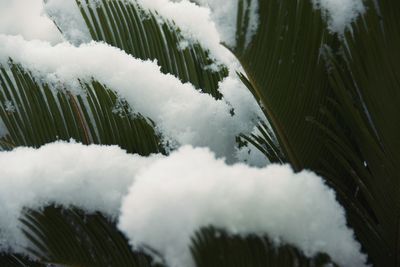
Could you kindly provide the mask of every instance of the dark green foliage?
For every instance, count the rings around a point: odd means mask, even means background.
[[[32,259],[28,259],[27,257],[21,255],[15,254],[0,254],[0,266],[5,267],[46,267],[46,263],[40,263]]]
[[[262,238],[258,236],[252,235],[245,237],[230,235],[222,231],[210,227],[204,228],[197,232],[193,239],[192,254],[197,267],[266,267],[291,267],[295,266],[300,267],[322,267],[329,263],[335,266],[330,260],[328,256],[321,254],[311,259],[307,258],[297,249],[288,245],[282,245],[278,247],[272,244],[267,237]]]
[[[31,254],[45,262],[60,264],[70,266],[83,266],[104,267],[108,266],[155,267],[161,267],[161,265],[153,264],[150,257],[139,251],[132,250],[127,240],[123,234],[117,230],[115,222],[105,217],[100,213],[86,214],[82,211],[73,207],[66,209],[60,207],[48,206],[41,211],[27,210],[21,220],[23,224],[23,230],[27,237],[32,242],[32,246],[28,249]]]
[[[328,184],[336,190],[340,202],[346,209],[350,224],[375,266],[400,266],[400,171],[399,167],[400,157],[400,116],[400,25],[398,18],[400,11],[400,2],[387,0],[376,1],[365,0],[366,13],[356,21],[344,36],[336,36],[326,31],[319,13],[313,9],[309,1],[289,1],[267,0],[259,1],[261,17],[260,27],[249,47],[244,46],[242,29],[247,22],[245,10],[239,9],[238,46],[232,49],[241,61],[249,78],[244,81],[260,103],[268,118],[287,159],[296,170],[309,168],[324,176]],[[246,138],[256,144],[268,144],[269,139],[261,136],[251,136]],[[269,145],[267,151],[264,146],[259,146],[260,150],[276,161],[271,153],[273,146]]]
[[[350,220],[373,263],[377,266],[400,266],[400,238],[399,234],[400,224],[400,116],[400,24],[398,18],[400,11],[400,2],[387,0],[378,1],[377,9],[374,1],[364,1],[368,12],[353,25],[353,31],[346,34],[338,54],[327,48],[325,52],[330,68],[330,82],[335,94],[335,104],[339,119],[335,121],[331,136],[328,141],[331,154],[348,169],[349,176],[357,186],[354,197],[348,196],[348,200],[344,204],[350,214]],[[339,184],[342,193],[348,190],[343,184]],[[340,128],[344,126],[348,134],[344,135]],[[338,174],[332,171],[333,176]]]
[[[270,130],[268,123],[260,122],[258,129],[260,133],[242,137],[237,141],[252,143],[273,162],[281,163],[288,162],[298,171],[307,168],[318,172],[337,193],[339,200],[346,210],[350,224],[374,266],[400,266],[400,125],[400,19],[400,2],[391,0],[364,0],[368,11],[353,24],[353,29],[340,36],[329,33],[320,12],[314,9],[310,0],[259,0],[260,22],[258,31],[247,47],[246,38],[250,14],[247,8],[252,0],[239,0],[236,47],[230,47],[242,64],[248,77],[238,75],[260,104],[274,132]],[[83,143],[117,144],[131,152],[147,155],[153,152],[164,152],[152,121],[139,115],[133,116],[131,107],[117,98],[114,92],[95,81],[89,84],[81,83],[86,95],[74,95],[66,89],[55,92],[47,85],[37,82],[22,67],[12,64],[0,68],[0,116],[11,134],[0,140],[0,148],[7,149],[22,145],[37,146],[56,140],[67,140],[71,137]],[[184,82],[190,82],[218,99],[217,83],[228,74],[224,67],[218,72],[211,71],[205,67],[215,63],[198,43],[191,43],[184,49],[178,48],[183,38],[176,26],[152,11],[144,11],[138,5],[119,0],[103,1],[95,8],[89,0],[77,0],[83,17],[94,40],[104,41],[140,59],[156,59],[164,73],[172,73]],[[151,259],[139,251],[132,251],[126,239],[115,227],[115,223],[98,214],[86,215],[76,208],[48,207],[41,211],[27,211],[21,220],[24,225],[24,232],[32,243],[28,250],[42,261],[78,266],[150,266]],[[275,247],[268,239],[254,236],[240,237],[210,228],[204,228],[195,233],[191,249],[197,267],[253,266],[322,266],[330,261],[325,254],[310,260],[294,247],[286,245]],[[0,259],[0,266],[23,266],[30,263],[23,257],[16,255],[2,255]]]
[[[271,163],[285,163],[286,161],[285,157],[282,152],[276,139],[275,140],[275,136],[268,125],[264,122],[260,122],[257,128],[260,134],[252,134],[249,136],[245,135],[241,135],[239,137],[253,145],[266,156]]]
[[[144,60],[148,59],[152,60],[156,59],[161,68],[161,72],[173,74],[183,82],[190,82],[197,88],[212,95],[216,98],[222,98],[218,90],[218,82],[228,75],[228,69],[211,58],[208,51],[202,48],[199,43],[185,40],[181,35],[180,31],[174,23],[165,20],[156,13],[152,11],[145,11],[137,4],[120,0],[102,0],[100,4],[94,4],[94,1],[88,0],[76,0],[80,7],[81,13],[87,25],[93,40],[106,42],[125,51],[133,56]],[[211,64],[217,66],[221,70],[215,71],[210,68]]]
[[[153,123],[139,114],[133,115],[128,104],[117,98],[116,94],[94,80],[91,84],[82,84],[82,91],[87,93],[80,95],[74,95],[65,88],[56,91],[47,85],[37,81],[21,67],[12,63],[8,66],[0,67],[0,115],[10,134],[1,140],[0,146],[5,150],[16,146],[30,146],[37,147],[58,140],[68,140],[72,139],[85,144],[116,144],[130,152],[145,155],[164,151],[160,141],[160,137],[156,134]],[[118,113],[114,110],[118,107]]]
[[[296,170],[313,167],[321,152],[321,142],[316,138],[309,138],[318,135],[318,128],[306,121],[307,115],[320,119],[319,108],[324,102],[329,89],[328,79],[326,74],[325,63],[321,60],[320,51],[321,45],[330,41],[325,24],[322,20],[320,12],[314,10],[310,0],[269,0],[259,1],[259,8],[260,18],[258,30],[248,47],[245,46],[245,29],[249,19],[245,8],[251,0],[241,0],[238,16],[237,47],[230,48],[242,63],[251,84],[254,89],[253,93],[263,108],[265,114],[269,120],[286,158]]]
[[[243,134],[238,137],[239,144],[246,145],[247,141],[253,145],[261,152],[266,156],[271,163],[283,163],[288,162],[282,150],[275,134],[271,129],[270,125],[263,121],[260,121],[257,127],[259,134],[245,135]],[[242,73],[238,73],[239,77],[252,94],[256,97],[258,103],[260,100],[257,96],[256,90],[249,80]],[[261,105],[262,111],[267,112],[262,105]]]

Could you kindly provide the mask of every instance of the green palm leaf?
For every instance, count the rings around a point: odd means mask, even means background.
[[[131,153],[137,153],[144,156],[153,153],[165,153],[160,137],[154,130],[154,123],[138,114],[135,115],[127,103],[117,98],[114,92],[95,81],[80,84],[85,94],[79,95],[74,95],[68,90],[55,90],[37,80],[21,66],[15,64],[11,61],[9,66],[0,66],[0,116],[10,134],[0,139],[0,148],[5,149],[11,149],[17,146],[32,146],[37,147],[56,140],[68,140],[72,138],[85,144],[117,144]],[[17,255],[10,254],[2,256],[0,260],[1,266],[41,266],[48,263],[64,264],[70,266],[152,266],[150,258],[141,253],[132,251],[127,241],[117,229],[114,222],[107,219],[99,213],[85,216],[77,209],[64,209],[52,207],[48,207],[43,210],[37,211],[30,210],[25,212],[21,220],[24,225],[23,232],[33,245],[25,248],[32,256],[36,257],[37,261],[29,261]]]
[[[353,178],[358,186],[360,197],[354,198],[358,208],[351,220],[355,228],[374,263],[378,266],[400,266],[400,242],[398,231],[400,224],[400,171],[398,163],[400,159],[400,137],[399,119],[400,109],[399,105],[400,99],[399,89],[400,85],[400,37],[398,17],[400,10],[400,2],[383,0],[376,3],[372,1],[365,1],[368,12],[353,25],[353,33],[347,33],[343,42],[339,59],[328,49],[328,60],[331,65],[330,80],[339,104],[338,108],[341,118],[345,118],[349,135],[340,137],[334,144],[338,148],[350,143],[357,147],[349,153],[345,151],[331,152],[342,157],[343,161],[353,172]],[[348,202],[349,210],[352,206]]]
[[[128,104],[118,99],[114,92],[95,81],[90,84],[81,83],[81,87],[87,93],[83,95],[74,95],[66,89],[54,91],[48,85],[37,81],[22,67],[11,62],[9,66],[0,66],[0,116],[7,128],[9,133],[0,144],[5,149],[17,146],[32,146],[37,147],[53,141],[74,139],[85,144],[117,144],[129,152],[144,155],[148,155],[152,153],[164,152],[160,137],[154,130],[154,123],[138,114],[134,115]]]
[[[240,135],[240,138],[244,140],[244,142],[248,142],[254,146],[266,156],[271,163],[278,163],[282,164],[286,162],[285,156],[284,156],[274,135],[269,126],[265,122],[261,121],[257,127],[259,134],[244,135]]]
[[[260,121],[256,128],[260,134],[255,134],[253,133],[249,135],[241,134],[238,139],[240,145],[247,145],[247,142],[251,144],[255,147],[266,156],[271,163],[283,163],[288,162],[282,150],[275,134],[268,123],[263,121]],[[253,95],[260,104],[260,99],[257,94],[256,90],[251,83],[244,74],[238,73],[239,77],[244,84]],[[261,109],[266,112],[265,108],[261,105]]]
[[[367,11],[363,18],[357,20],[343,38],[336,39],[327,32],[318,11],[314,11],[309,1],[269,1],[259,1],[261,17],[259,30],[248,47],[244,46],[244,34],[238,25],[237,47],[232,49],[243,64],[249,78],[250,90],[261,104],[277,136],[279,142],[289,162],[297,169],[310,168],[322,174],[337,193],[349,216],[349,221],[373,262],[378,266],[398,266],[400,241],[398,231],[400,223],[399,172],[398,166],[400,149],[398,119],[399,109],[400,65],[400,38],[398,17],[400,4],[392,1],[364,1]],[[253,141],[267,156],[271,157],[260,144],[268,139],[250,135],[246,140]],[[239,8],[239,25],[248,23],[245,9]]]
[[[329,33],[319,11],[315,10],[310,0],[259,0],[260,23],[254,38],[247,44],[248,26],[250,22],[249,3],[256,0],[239,0],[236,46],[230,48],[242,63],[248,78],[240,74],[241,79],[259,102],[272,127],[273,133],[266,122],[261,122],[258,127],[259,134],[240,137],[246,142],[253,144],[273,162],[282,163],[287,161],[297,170],[309,168],[324,176],[328,184],[335,189],[341,202],[346,209],[350,223],[375,266],[400,266],[400,191],[399,163],[400,159],[399,95],[400,79],[400,24],[397,18],[400,13],[400,3],[388,0],[365,0],[367,13],[353,24],[353,29],[340,38]],[[80,84],[85,95],[74,95],[66,89],[57,91],[36,80],[22,67],[11,63],[0,68],[0,116],[10,133],[0,140],[0,148],[7,149],[22,145],[37,146],[56,140],[66,140],[73,138],[83,143],[117,144],[131,152],[143,155],[165,151],[153,122],[139,114],[132,115],[132,107],[118,98],[114,92],[95,81]],[[228,74],[224,65],[217,71],[210,70],[209,66],[217,63],[199,43],[191,42],[184,49],[180,45],[185,40],[177,27],[153,11],[146,11],[136,4],[120,0],[82,1],[76,0],[93,40],[107,42],[140,59],[156,59],[164,73],[171,73],[184,82],[189,82],[218,99],[222,95],[217,91],[218,83]],[[44,262],[83,266],[150,266],[151,258],[137,251],[132,251],[126,239],[116,228],[114,223],[100,214],[87,215],[75,208],[46,207],[43,211],[26,211],[22,219],[24,233],[33,244],[27,250]],[[331,261],[325,254],[312,259],[307,258],[298,250],[290,246],[274,247],[268,238],[232,236],[212,228],[199,229],[193,239],[192,254],[197,266],[323,266]],[[0,262],[18,267],[27,260],[17,255],[2,255]]]
[[[241,0],[239,3],[237,37],[237,46],[230,48],[238,58],[245,70],[251,84],[254,89],[253,93],[259,101],[277,137],[285,156],[295,169],[314,167],[322,148],[318,139],[309,137],[317,135],[318,129],[306,121],[306,117],[311,116],[320,119],[319,108],[324,102],[329,91],[329,86],[324,63],[320,56],[321,45],[331,41],[320,13],[314,10],[311,1],[297,0],[271,0],[259,1],[259,27],[250,44],[246,47],[246,32],[242,30],[247,28],[249,21],[248,7],[251,0]]]
[[[227,76],[228,72],[227,68],[214,60],[210,55],[208,51],[201,47],[200,43],[185,40],[175,24],[164,19],[156,13],[152,11],[145,10],[135,3],[121,0],[104,0],[100,1],[82,0],[76,0],[93,40],[105,42],[121,49],[135,57],[145,60],[149,59],[152,60],[156,59],[163,73],[169,73],[174,75],[179,78],[182,82],[190,82],[197,88],[219,99],[222,96],[218,90],[218,83]],[[218,70],[212,70],[216,67]]]
[[[28,249],[30,253],[41,261],[69,266],[96,266],[100,267],[113,266],[121,266],[144,267],[156,266],[161,267],[161,265],[153,263],[150,257],[139,251],[132,249],[124,235],[117,230],[115,222],[105,217],[100,213],[90,214],[86,214],[82,211],[76,208],[70,208],[66,209],[53,206],[48,206],[42,211],[27,210],[21,220],[23,224],[23,231],[32,244]]]
[[[288,245],[284,245],[277,247],[271,243],[267,237],[251,236],[244,237],[226,234],[228,233],[210,227],[199,230],[193,238],[192,253],[194,259],[197,267],[229,267],[233,266],[240,267],[260,267],[264,266],[273,267],[291,267],[295,266],[304,267],[309,267],[313,266],[318,267],[329,266],[337,266],[332,263],[327,255],[320,254],[311,259],[308,258],[297,249]]]
[[[0,254],[0,266],[7,267],[44,267],[47,265],[44,263],[40,263],[34,260],[30,259],[25,256],[24,256],[17,254]]]

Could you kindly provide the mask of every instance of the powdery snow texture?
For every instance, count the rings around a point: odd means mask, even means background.
[[[43,11],[56,23],[63,33],[64,38],[72,43],[77,45],[82,43],[91,41],[92,39],[88,29],[77,4],[75,0],[46,0]]]
[[[154,163],[138,175],[122,205],[119,227],[130,239],[133,245],[145,244],[164,255],[170,267],[194,266],[189,250],[190,238],[201,227],[210,225],[224,229],[231,233],[244,235],[252,233],[262,235],[267,234],[276,244],[288,243],[300,248],[308,257],[324,251],[331,256],[333,260],[342,266],[354,267],[364,265],[366,257],[360,253],[360,245],[354,240],[353,233],[346,225],[346,220],[343,208],[336,201],[334,192],[326,186],[321,178],[306,170],[295,175],[289,166],[273,165],[260,169],[249,167],[243,164],[228,166],[223,160],[217,159],[206,149],[183,147],[168,157]]]
[[[68,206],[73,205],[83,208],[89,212],[100,211],[111,217],[117,218],[122,196],[126,194],[136,175],[139,171],[161,156],[151,156],[146,158],[135,155],[130,155],[116,146],[86,146],[79,144],[59,142],[46,145],[38,149],[20,147],[10,152],[0,152],[0,167],[1,171],[0,180],[0,250],[5,250],[11,247],[16,251],[23,251],[22,247],[26,246],[28,242],[20,230],[19,216],[24,207],[36,209],[52,204]]]
[[[0,64],[6,64],[10,56],[16,64],[17,63],[30,70],[35,77],[54,85],[65,84],[69,90],[80,93],[78,78],[82,81],[90,82],[92,78],[116,91],[120,97],[126,99],[133,109],[141,114],[154,120],[158,128],[166,139],[181,145],[189,144],[195,146],[208,146],[220,156],[225,156],[232,162],[236,160],[235,151],[236,143],[235,139],[238,134],[251,132],[258,117],[261,113],[253,97],[239,81],[231,81],[229,76],[220,86],[227,92],[227,97],[223,100],[215,100],[212,96],[199,92],[190,83],[182,84],[180,80],[172,75],[162,74],[158,65],[154,62],[136,59],[119,49],[106,44],[93,42],[76,47],[68,43],[61,43],[54,46],[42,41],[26,41],[20,37],[0,35]],[[230,112],[233,107],[237,115],[232,117]]]
[[[72,143],[56,142],[37,149],[29,148],[18,148],[10,152],[0,152],[0,164],[2,171],[0,178],[0,226],[0,249],[12,248],[19,252],[28,243],[20,231],[18,219],[23,207],[38,209],[53,203],[66,206],[72,205],[77,206],[89,212],[100,211],[119,220],[119,228],[125,232],[132,244],[149,246],[161,253],[172,267],[193,266],[189,250],[190,238],[200,227],[212,225],[234,234],[251,234],[268,235],[276,244],[285,243],[293,244],[309,256],[319,252],[326,252],[338,263],[344,266],[364,266],[365,256],[360,253],[360,245],[354,240],[352,231],[347,227],[343,208],[336,202],[334,192],[325,185],[321,178],[312,173],[305,171],[295,175],[288,166],[273,165],[260,169],[240,164],[230,166],[206,149],[183,147],[168,157],[157,156],[143,157],[128,154],[115,146],[87,146]],[[119,213],[122,196],[126,196]]]
[[[224,0],[197,0],[196,2],[202,6],[208,7],[211,11],[211,15],[212,21],[214,21],[222,41],[230,47],[235,49],[236,43],[237,24],[239,0],[232,0],[228,1]],[[258,28],[258,0],[251,0],[249,5],[247,6],[248,2],[243,0],[244,10],[249,9],[249,15],[250,23],[246,31],[246,46],[250,43],[251,39],[257,30]]]
[[[229,166],[208,150],[183,147],[167,158],[156,156],[145,158],[128,154],[116,147],[88,146],[59,142],[37,149],[19,148],[11,152],[0,152],[0,204],[0,248],[20,251],[27,243],[19,228],[18,218],[23,207],[39,208],[53,203],[66,206],[75,205],[91,212],[98,210],[114,218],[120,218],[119,226],[129,237],[133,245],[145,244],[161,252],[171,266],[182,267],[193,263],[189,252],[190,237],[201,227],[211,225],[222,228],[234,234],[266,234],[277,243],[289,243],[301,249],[306,255],[311,256],[318,252],[326,252],[341,266],[363,266],[366,260],[346,223],[344,212],[335,199],[334,193],[323,183],[322,179],[309,172],[294,174],[289,167],[273,165],[259,170],[242,164]],[[235,135],[252,131],[255,119],[261,114],[253,99],[237,79],[230,76],[219,85],[225,99],[217,101],[208,95],[199,93],[189,84],[183,84],[173,76],[162,74],[156,63],[133,58],[122,51],[102,43],[89,42],[88,33],[73,1],[50,0],[44,5],[41,0],[0,0],[0,63],[6,64],[9,57],[32,71],[34,76],[52,84],[63,83],[80,94],[77,78],[88,82],[93,78],[115,90],[132,105],[135,111],[153,119],[163,134],[181,145],[208,146],[219,156],[225,156],[231,162],[235,162]],[[233,46],[235,41],[236,2],[199,0],[202,7],[186,1],[171,2],[167,0],[137,0],[143,7],[157,11],[161,16],[175,21],[187,38],[200,41],[218,59],[232,67],[232,56],[220,45],[221,41]],[[310,0],[328,16],[330,30],[340,33],[364,10],[361,0]],[[45,13],[53,18],[65,33],[65,38],[73,44],[62,42],[62,37]],[[0,135],[6,131],[0,120]],[[230,116],[231,107],[235,108],[235,117]],[[253,19],[253,31],[258,20]],[[48,41],[26,41],[40,39]],[[121,208],[121,199],[125,197]]]
[[[52,43],[57,43],[62,41],[62,36],[54,24],[46,15],[43,11],[43,0],[0,0],[0,34],[20,35],[29,40],[38,39],[50,41]]]

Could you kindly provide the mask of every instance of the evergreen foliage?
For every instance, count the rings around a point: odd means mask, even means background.
[[[373,266],[400,266],[400,120],[400,2],[391,0],[364,0],[367,12],[359,17],[342,36],[329,31],[323,14],[314,8],[310,0],[259,0],[259,28],[250,43],[246,45],[246,29],[249,22],[249,3],[256,0],[239,0],[236,47],[228,47],[242,64],[245,74],[237,74],[259,103],[269,121],[258,124],[258,134],[237,136],[241,145],[253,144],[273,163],[289,163],[297,171],[310,169],[320,174],[337,193],[340,201],[346,210],[349,222]],[[19,146],[37,147],[53,141],[74,139],[85,144],[116,144],[130,152],[146,156],[152,153],[167,153],[168,149],[150,118],[134,113],[134,108],[124,102],[120,103],[114,91],[93,80],[90,84],[80,83],[85,95],[75,95],[67,88],[57,89],[32,77],[30,70],[16,64],[10,59],[8,66],[0,66],[0,116],[9,132],[0,142],[0,149],[7,150]],[[227,68],[219,64],[217,71],[207,67],[219,63],[197,42],[182,47],[184,39],[178,27],[155,12],[144,10],[137,4],[120,0],[102,0],[96,4],[89,0],[76,0],[93,40],[105,42],[141,59],[156,59],[163,73],[170,73],[219,99],[218,83],[229,74]],[[106,218],[101,213],[85,214],[77,208],[49,206],[42,210],[26,210],[21,219],[24,233],[32,243],[27,249],[33,259],[13,254],[0,255],[0,266],[45,266],[49,263],[70,266],[162,266],[142,251],[132,250],[127,240],[117,229],[114,221]],[[319,255],[312,259],[308,258],[297,249],[288,245],[276,248],[267,237],[244,237],[226,234],[224,229],[202,228],[193,236],[191,250],[196,266],[325,266],[328,262],[335,266],[326,255]]]

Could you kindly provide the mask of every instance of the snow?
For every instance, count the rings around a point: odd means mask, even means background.
[[[211,18],[215,23],[220,36],[223,42],[231,48],[235,48],[236,44],[237,21],[238,15],[238,11],[239,1],[237,0],[225,1],[227,0],[197,0],[196,2],[202,6],[208,7],[211,11]],[[251,0],[249,6],[245,6],[244,9],[250,8],[250,23],[249,27],[245,29],[246,33],[246,45],[248,45],[258,28],[258,0]],[[247,1],[243,1],[243,4],[246,5]]]
[[[12,113],[16,111],[16,108],[11,101],[5,101],[4,106],[4,110],[8,113]]]
[[[228,77],[219,83],[219,90],[223,95],[224,100],[234,108],[235,119],[244,123],[247,121],[247,126],[246,127],[248,134],[253,133],[256,128],[254,121],[248,121],[251,118],[257,117],[265,121],[266,119],[261,109],[257,108],[258,109],[253,108],[257,105],[255,98],[249,93],[247,88],[244,85],[232,71]],[[268,160],[257,148],[250,144],[248,146],[240,148],[236,147],[235,156],[236,160],[242,162],[246,162],[251,165],[260,167],[265,166],[268,162]]]
[[[89,80],[93,77],[114,89],[120,91],[122,97],[133,100],[129,102],[136,110],[156,121],[161,132],[165,134],[167,141],[180,144],[191,144],[197,146],[210,146],[220,156],[226,156],[231,161],[243,157],[235,155],[235,138],[239,133],[250,133],[257,119],[264,117],[256,102],[246,88],[237,78],[234,70],[240,67],[230,52],[220,44],[219,35],[210,17],[209,9],[185,1],[178,3],[173,3],[166,0],[149,1],[145,0],[139,0],[140,4],[152,11],[156,7],[159,14],[175,21],[187,38],[205,40],[206,47],[213,51],[216,56],[231,67],[231,75],[222,82],[220,90],[226,95],[224,101],[216,101],[203,94],[199,94],[187,85],[183,85],[178,81],[167,75],[146,87],[153,87],[146,95],[140,87],[143,82],[149,83],[149,77],[160,76],[158,68],[155,63],[143,62],[129,57],[119,50],[103,44],[89,43],[90,37],[75,1],[49,0],[44,4],[35,1],[31,1],[40,14],[45,13],[54,20],[64,33],[67,40],[73,44],[61,43],[51,49],[49,45],[44,42],[26,42],[18,38],[12,38],[4,35],[0,37],[0,47],[5,48],[6,43],[8,47],[0,52],[3,64],[10,55],[16,61],[22,64],[29,69],[35,71],[37,76],[54,84],[65,83],[77,88],[77,78],[85,78]],[[266,162],[262,155],[259,155],[254,164],[260,165]],[[151,105],[155,101],[159,102],[165,99],[171,99],[162,106]],[[133,76],[128,73],[128,69],[134,74],[133,65],[142,75]],[[201,114],[199,123],[193,121],[193,114]],[[213,137],[208,129],[208,122],[215,131]],[[236,116],[231,118],[229,111],[234,108]],[[149,66],[146,71],[141,71],[141,65]],[[130,90],[132,80],[136,90]],[[83,43],[87,43],[78,48],[72,47]],[[25,6],[20,6],[21,10],[26,10]],[[165,85],[161,80],[169,80]],[[35,25],[39,31],[40,25]],[[121,88],[124,78],[126,81]],[[126,70],[125,66],[132,66]],[[226,84],[233,84],[229,88]],[[167,87],[175,89],[170,91]],[[186,88],[182,92],[181,87]]]
[[[137,0],[140,5],[150,10],[156,10],[161,16],[174,21],[179,28],[183,30],[184,36],[190,39],[199,40],[204,47],[207,47],[216,58],[228,65],[232,62],[232,58],[220,44],[223,43],[231,48],[235,48],[236,44],[236,33],[238,10],[238,0],[195,0],[196,4],[186,0],[176,0],[172,1],[166,0]],[[246,45],[248,45],[258,28],[258,0],[251,0],[250,5],[246,7],[250,9],[250,22],[246,32]]]
[[[246,31],[246,41],[245,46],[247,47],[250,43],[254,36],[257,32],[259,25],[259,4],[258,0],[252,0],[249,7],[248,7],[250,11],[249,14],[249,23],[248,28]]]
[[[92,40],[91,36],[85,22],[75,1],[76,0],[47,0],[44,6],[44,11],[57,25],[61,30],[65,39],[76,45],[86,42],[88,42]]]
[[[236,155],[237,161],[240,162],[248,164],[250,166],[260,167],[265,166],[270,163],[269,159],[258,149],[252,144],[251,143],[247,143],[247,145],[243,147],[239,148],[237,148]]]
[[[50,41],[53,44],[61,41],[62,37],[60,33],[53,23],[43,12],[43,0],[0,0],[0,34],[21,35],[26,39],[29,40],[37,39]]]
[[[5,64],[9,57],[31,71],[35,77],[54,85],[64,84],[72,91],[76,93],[82,93],[77,79],[88,82],[93,78],[103,84],[117,91],[118,95],[128,101],[134,111],[154,120],[159,130],[168,141],[176,142],[180,145],[208,146],[219,156],[225,156],[232,163],[235,159],[235,139],[238,134],[251,132],[258,117],[262,114],[256,102],[243,84],[229,76],[221,85],[222,92],[227,94],[227,100],[215,100],[212,96],[199,92],[190,83],[182,84],[180,80],[172,75],[161,74],[159,66],[154,62],[136,59],[121,50],[103,43],[93,42],[76,47],[68,43],[61,43],[54,46],[42,41],[26,41],[20,37],[0,35],[0,63]],[[233,107],[237,116],[231,116],[230,112]]]
[[[129,154],[115,146],[82,145],[71,142],[57,142],[37,148],[18,148],[10,152],[0,152],[0,164],[2,171],[0,178],[0,226],[0,249],[21,252],[28,242],[22,233],[18,219],[23,207],[39,209],[50,204],[66,206],[74,205],[90,212],[99,211],[118,220],[118,225],[134,246],[146,245],[161,253],[171,267],[194,266],[189,252],[190,238],[200,227],[212,225],[226,230],[230,233],[244,235],[250,234],[267,235],[278,245],[286,243],[294,245],[310,257],[318,252],[327,252],[340,266],[364,266],[365,256],[360,253],[360,245],[354,240],[353,233],[346,225],[344,210],[336,201],[334,192],[326,186],[321,178],[310,172],[304,171],[295,175],[289,166],[273,165],[262,168],[252,168],[244,164],[228,165],[207,149],[185,146],[167,157],[156,155],[145,157]]]
[[[167,0],[128,0],[126,2],[137,3],[147,11],[156,11],[162,17],[175,23],[181,30],[181,32],[188,42],[194,42],[199,41],[203,46],[211,51],[211,55],[216,59],[224,63],[229,65],[234,59],[230,52],[220,44],[221,40],[215,24],[212,20],[209,8],[199,6],[186,0],[179,2],[174,2]],[[85,42],[89,42],[91,38],[80,12],[76,5],[75,0],[48,0],[44,7],[44,12],[50,17],[55,20],[57,24],[65,34],[67,40],[74,44],[80,44]],[[89,3],[97,4],[96,0]],[[80,3],[85,6],[85,2]]]
[[[233,234],[250,234],[267,235],[278,245],[284,243],[292,244],[309,256],[325,251],[341,266],[365,266],[366,257],[360,251],[360,245],[355,241],[353,232],[347,227],[344,210],[336,201],[334,192],[326,186],[321,178],[307,171],[296,174],[287,166],[271,165],[261,168],[255,168],[242,164],[229,165],[240,159],[261,167],[266,163],[264,157],[257,151],[246,156],[247,149],[238,150],[235,146],[235,136],[253,131],[256,120],[263,116],[254,99],[232,70],[239,68],[233,57],[220,43],[235,44],[236,1],[199,0],[200,6],[185,0],[174,2],[166,0],[137,0],[144,8],[157,11],[161,16],[174,21],[189,41],[199,40],[216,58],[230,67],[232,74],[219,84],[224,98],[218,101],[206,94],[199,93],[191,84],[182,84],[175,76],[162,74],[157,63],[133,58],[122,51],[103,43],[91,42],[74,1],[48,0],[44,5],[42,0],[0,0],[0,64],[6,64],[9,57],[31,71],[36,78],[56,86],[62,84],[77,93],[82,93],[76,79],[89,82],[93,78],[113,89],[133,107],[135,111],[154,120],[167,141],[171,140],[182,147],[168,157],[154,155],[146,158],[129,154],[115,146],[85,146],[80,144],[61,142],[46,145],[38,149],[18,148],[10,152],[0,152],[0,250],[12,249],[21,252],[28,242],[20,230],[19,216],[24,207],[38,209],[50,204],[78,206],[88,212],[100,211],[119,221],[119,226],[134,246],[147,245],[160,252],[172,267],[193,266],[189,250],[190,238],[200,227],[211,225],[224,229]],[[328,18],[330,30],[340,33],[364,10],[361,0],[312,0],[315,7],[321,9]],[[252,1],[251,10],[252,16],[247,38],[248,43],[257,26],[257,1]],[[47,13],[65,33],[65,43]],[[0,135],[8,132],[0,118]],[[233,109],[236,116],[230,116]]]
[[[91,41],[90,35],[78,8],[74,0],[0,0],[0,34],[21,35],[28,40],[32,40],[36,39],[48,41],[54,44],[62,41],[62,36],[51,19],[55,21],[57,25],[64,33],[64,38],[75,45]],[[215,24],[212,20],[209,8],[199,6],[186,0],[179,2],[172,2],[168,0],[126,0],[129,2],[138,3],[147,10],[156,10],[161,16],[174,21],[178,27],[182,30],[182,34],[190,41],[200,41],[202,45],[211,50],[213,56],[217,59],[225,63],[229,63],[233,60],[233,56],[220,44],[221,40]],[[92,3],[97,3],[97,0],[93,0]]]
[[[220,44],[224,41],[218,32],[216,23],[213,20],[212,13],[208,7],[202,7],[194,3],[185,0],[174,2],[167,0],[136,0],[142,7],[151,11],[156,10],[162,17],[174,22],[181,30],[182,33],[185,38],[190,41],[199,41],[202,46],[210,50],[212,56],[216,58],[219,61],[229,66],[234,59],[234,58],[230,52]],[[232,8],[230,1],[226,1],[225,4]],[[128,0],[131,1],[136,1],[134,0]]]
[[[211,225],[217,228],[221,228],[233,234],[246,235],[252,233],[260,235],[266,235],[277,244],[291,244],[302,250],[307,256],[312,256],[319,252],[326,252],[341,266],[347,267],[365,266],[366,257],[360,251],[360,245],[354,240],[353,231],[347,227],[344,210],[336,201],[334,192],[326,186],[321,178],[306,170],[295,175],[289,166],[273,165],[260,169],[241,164],[229,166],[221,159],[217,159],[208,149],[183,147],[170,156],[155,162],[138,175],[128,194],[123,201],[119,223],[119,227],[126,235],[134,247],[139,247],[144,244],[162,254],[170,267],[194,266],[189,249],[190,239],[196,231],[203,227]]]
[[[238,4],[238,0],[224,1],[226,0],[199,0],[196,2],[202,6],[208,7],[211,11],[211,18],[215,23],[221,39],[230,47],[235,47],[236,43],[236,28],[237,24]]]
[[[336,33],[343,34],[346,28],[349,28],[351,23],[357,19],[357,17],[365,12],[365,8],[363,4],[362,0],[312,0],[314,7],[321,10],[323,14],[328,20],[328,26],[331,31]]]
[[[88,212],[100,211],[111,217],[117,217],[122,196],[126,194],[129,187],[132,183],[136,174],[142,169],[161,156],[151,156],[146,158],[135,155],[130,155],[116,146],[85,146],[80,144],[60,142],[43,146],[38,149],[20,147],[10,152],[0,152],[0,164],[1,168],[0,183],[0,217],[0,250],[6,250],[11,247],[16,251],[22,251],[22,247],[26,246],[28,242],[20,230],[19,216],[23,207],[38,209],[53,203],[66,206],[72,205],[84,208]]]

